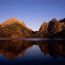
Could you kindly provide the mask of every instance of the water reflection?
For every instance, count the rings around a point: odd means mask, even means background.
[[[50,54],[49,55],[51,56],[56,57],[65,57],[65,42],[60,40],[61,41],[56,40],[52,40],[52,42],[50,39],[49,41],[43,42],[38,42],[39,47],[43,54],[44,53],[46,55]]]
[[[49,55],[56,58],[57,57],[65,57],[65,42],[64,44],[65,41],[63,40],[49,40],[37,41],[33,41],[29,40],[31,41],[27,40],[26,41],[24,40],[18,40],[12,39],[14,40],[0,40],[0,55],[1,53],[4,57],[5,56],[10,59],[17,59],[15,58],[19,56],[23,57],[25,54],[27,49],[28,50],[31,48],[33,48],[31,47],[35,45],[38,46],[39,50],[40,48],[41,54],[42,52],[45,56]],[[29,50],[33,52],[31,53],[34,54],[35,52],[31,50]],[[31,52],[27,52],[29,53]],[[34,48],[34,50],[35,50],[35,49]],[[37,51],[38,53],[38,50]],[[36,55],[37,55],[38,54],[36,54]],[[30,55],[29,54],[29,56],[30,56]]]
[[[34,44],[30,41],[26,41],[22,40],[23,41],[19,40],[0,40],[0,54],[1,54],[9,58],[10,59],[14,59],[18,56],[22,55],[22,57],[25,53],[26,49],[27,49],[33,45]]]

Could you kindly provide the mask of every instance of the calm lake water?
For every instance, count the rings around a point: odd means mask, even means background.
[[[50,65],[48,64],[53,65],[51,64],[56,65],[54,64],[61,65],[65,65],[65,40],[63,39],[50,39],[44,38],[46,39],[38,38],[34,39],[36,38],[19,39],[18,40],[16,39],[11,39],[7,38],[9,39],[0,39],[0,65],[13,65],[11,64],[16,65],[44,65],[42,64],[46,65]]]

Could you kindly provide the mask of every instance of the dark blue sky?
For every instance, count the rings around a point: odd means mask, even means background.
[[[44,21],[48,21],[55,17],[58,19],[61,19],[65,17],[65,0],[0,0],[0,22],[3,22],[8,19],[12,17],[16,17],[18,19],[25,21],[26,25],[34,30],[38,30],[40,26]]]

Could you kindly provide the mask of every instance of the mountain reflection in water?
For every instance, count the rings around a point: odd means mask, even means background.
[[[57,60],[57,58],[60,58],[60,60],[65,64],[65,62],[63,62],[62,57],[64,60],[65,61],[65,41],[64,40],[50,40],[50,39],[45,40],[45,39],[41,41],[40,39],[38,40],[37,38],[36,41],[35,40],[32,40],[30,39],[30,41],[29,40],[16,40],[16,39],[11,39],[11,40],[0,40],[0,61],[3,61],[3,60],[1,60],[2,58],[5,59],[5,61],[7,60],[9,62],[9,60],[15,62],[16,59],[16,62],[21,62],[23,60],[25,61],[25,60],[28,61],[29,60],[30,61],[30,60],[38,61],[41,62],[42,61],[42,62],[47,62],[50,61],[50,59],[53,60],[55,64],[55,61],[57,62],[56,60]],[[54,58],[56,58],[56,60],[53,60]],[[4,58],[3,58],[4,57]],[[8,60],[7,59],[8,59]],[[60,61],[59,61],[60,62]]]

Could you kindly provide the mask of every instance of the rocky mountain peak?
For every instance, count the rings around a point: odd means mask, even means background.
[[[48,23],[46,22],[44,22],[41,26],[39,30],[41,32],[47,31],[48,27]]]
[[[13,17],[14,18],[11,18],[7,20],[3,23],[1,24],[4,26],[9,25],[14,23],[18,23],[19,24],[25,25],[25,23],[24,22]]]
[[[55,18],[54,18],[50,21],[55,22],[58,20]]]

